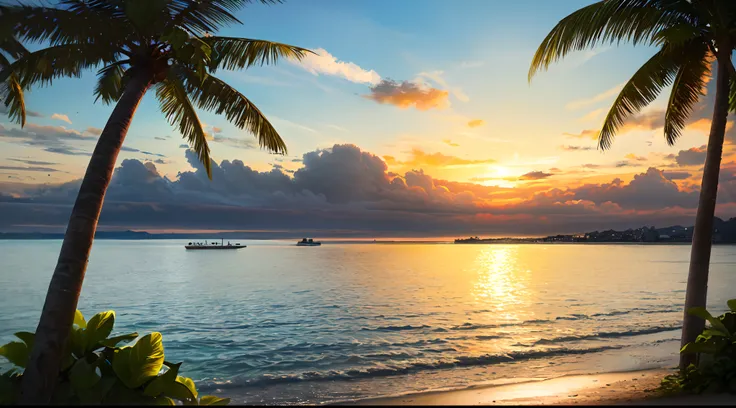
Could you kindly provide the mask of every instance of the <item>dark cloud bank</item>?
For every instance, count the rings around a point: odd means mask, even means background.
[[[353,145],[336,145],[330,149],[311,152],[303,155],[303,166],[291,176],[278,169],[267,172],[254,171],[240,160],[212,162],[213,178],[210,182],[192,150],[184,152],[195,171],[181,172],[175,180],[160,176],[154,163],[125,159],[116,171],[107,195],[100,223],[100,229],[172,229],[272,231],[291,237],[310,231],[313,235],[325,237],[392,237],[546,234],[653,225],[692,224],[698,193],[683,191],[672,181],[681,175],[651,168],[627,184],[617,179],[610,183],[524,194],[522,190],[437,180],[419,170],[399,175],[388,172],[384,160]],[[76,182],[30,189],[19,199],[0,193],[0,231],[34,231],[45,225],[63,231],[79,186]],[[728,216],[736,203],[736,167],[725,165],[718,215]]]

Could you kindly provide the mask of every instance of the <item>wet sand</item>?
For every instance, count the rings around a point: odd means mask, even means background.
[[[506,385],[473,387],[461,390],[428,392],[391,397],[361,400],[348,405],[643,405],[736,405],[736,397],[731,395],[677,396],[663,396],[654,391],[659,385],[662,378],[674,371],[661,369],[643,371],[567,376],[546,380],[533,381]]]

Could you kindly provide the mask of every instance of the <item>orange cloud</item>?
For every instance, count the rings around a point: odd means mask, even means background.
[[[580,138],[597,140],[598,138],[599,131],[595,130],[587,129],[580,132],[582,133],[577,134],[567,133],[563,133],[563,135],[574,138]]]
[[[412,106],[421,111],[432,109],[444,109],[450,106],[448,100],[449,92],[433,88],[420,85],[409,81],[397,82],[386,78],[376,85],[370,88],[371,93],[363,97],[384,104],[391,104],[403,109],[408,108]]]
[[[416,168],[421,168],[422,166],[431,167],[452,167],[469,166],[496,163],[493,159],[482,160],[471,160],[443,154],[438,152],[429,154],[419,149],[412,149],[411,156],[407,161],[400,161],[392,156],[383,156],[384,161],[391,166],[400,166]]]
[[[638,161],[647,161],[647,158],[643,156],[638,156],[632,153],[628,154],[624,157],[627,159]]]
[[[452,147],[458,147],[461,146],[457,143],[452,142],[450,139],[444,139],[443,142],[448,145]]]
[[[472,120],[467,123],[468,127],[473,128],[481,126],[485,124],[484,120],[478,119],[474,120]]]

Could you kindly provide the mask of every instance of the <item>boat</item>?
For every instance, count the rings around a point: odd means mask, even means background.
[[[312,239],[303,238],[301,241],[297,242],[296,246],[321,246],[321,242],[315,241]]]
[[[221,243],[203,241],[205,242],[189,242],[186,246],[185,244],[185,249],[190,250],[226,250],[230,249],[232,250],[236,249],[245,248],[246,246],[239,243],[234,243],[229,242],[226,244],[224,243],[224,239],[221,239]]]

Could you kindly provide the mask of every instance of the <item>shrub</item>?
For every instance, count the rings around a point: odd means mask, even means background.
[[[689,309],[688,313],[702,318],[711,324],[696,338],[695,342],[689,343],[682,347],[680,353],[699,353],[699,359],[698,366],[691,364],[687,369],[664,378],[660,389],[664,391],[686,391],[700,393],[705,391],[714,392],[729,392],[736,393],[736,298],[727,302],[730,311],[714,318],[705,308],[700,307]]]
[[[161,333],[155,332],[139,338],[138,332],[110,337],[115,319],[115,311],[108,311],[97,314],[86,322],[81,312],[77,311],[51,403],[70,404],[124,404],[175,405],[175,399],[186,405],[228,405],[229,399],[210,396],[199,397],[195,385],[190,378],[179,376],[180,363],[173,364],[165,360]],[[19,332],[14,334],[20,341],[14,341],[0,347],[0,355],[22,370],[27,364],[34,341],[34,332]],[[14,368],[0,375],[0,405],[17,403],[23,374]],[[139,339],[132,345],[120,347],[119,343],[127,343],[137,338]]]

